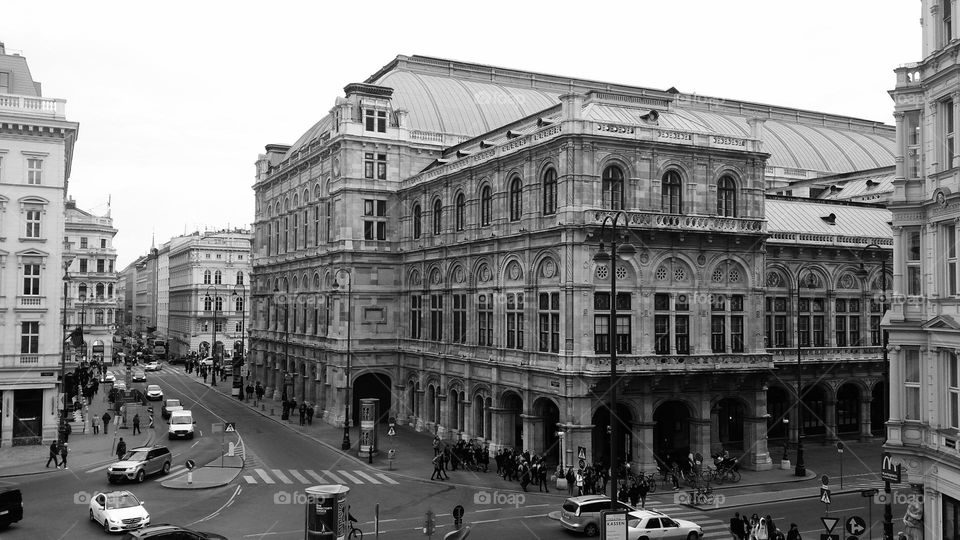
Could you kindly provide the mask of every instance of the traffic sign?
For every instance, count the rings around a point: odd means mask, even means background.
[[[191,459],[187,459],[184,464],[185,466],[188,470],[192,470],[195,466],[195,461]]]
[[[820,517],[821,521],[827,533],[831,533],[835,527],[839,520],[838,518],[828,517]]]
[[[581,460],[585,460],[586,458],[586,448],[579,445],[578,450],[578,459]]]
[[[586,465],[586,463],[584,459],[579,459],[578,464],[580,470],[585,469]]]
[[[839,440],[836,444],[836,445],[838,452],[842,454],[844,450],[844,443],[840,441]]]
[[[821,540],[841,540],[840,535],[836,534],[821,534],[820,539]]]
[[[396,436],[396,432],[393,426],[394,425],[390,425],[389,429],[387,433],[388,436]]]
[[[462,526],[462,520],[464,513],[464,508],[462,505],[458,505],[453,508],[452,514],[454,518],[454,527],[459,530]]]
[[[435,514],[430,510],[428,510],[425,515],[425,519],[423,529],[423,533],[428,536],[432,536],[435,531]]]
[[[892,457],[889,453],[884,453],[883,456],[881,471],[881,479],[888,482],[899,483],[902,481],[901,470],[901,466],[898,464],[894,465]]]
[[[821,478],[821,481],[824,487],[829,485],[829,480],[830,480],[828,475],[824,474]]]
[[[858,536],[862,535],[866,530],[866,521],[862,518],[858,516],[852,516],[845,521],[845,529],[848,534]]]
[[[235,426],[235,422],[226,422],[225,425],[224,432],[236,432]]]
[[[820,501],[827,505],[831,504],[831,500],[830,493],[829,489],[825,488],[825,486],[821,486],[820,495]]]

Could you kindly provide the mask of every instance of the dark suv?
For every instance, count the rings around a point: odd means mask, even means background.
[[[6,528],[12,523],[20,521],[23,516],[23,510],[22,495],[19,489],[15,488],[0,488],[0,529]]]
[[[172,455],[167,447],[159,445],[136,448],[128,452],[124,459],[113,464],[106,470],[109,483],[113,483],[123,480],[134,480],[142,483],[146,475],[159,474],[167,474],[171,467]]]
[[[124,535],[122,540],[225,540],[229,540],[224,536],[213,533],[195,531],[174,525],[164,524],[158,524],[145,527],[135,531],[131,531]]]

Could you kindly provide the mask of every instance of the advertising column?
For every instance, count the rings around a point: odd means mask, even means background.
[[[378,450],[378,444],[377,421],[379,417],[378,412],[379,399],[373,398],[364,398],[359,400],[360,408],[359,414],[360,420],[360,430],[359,457],[368,458],[371,454],[376,457]]]
[[[306,488],[307,500],[305,509],[306,519],[305,540],[345,540],[349,528],[347,524],[347,515],[348,509],[346,499],[350,488],[340,485],[322,485]]]

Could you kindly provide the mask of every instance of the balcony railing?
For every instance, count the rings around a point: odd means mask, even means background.
[[[0,94],[0,112],[12,113],[24,115],[60,118],[65,118],[65,105],[66,101],[62,99],[58,99],[10,94]]]
[[[770,354],[758,353],[746,353],[742,354],[703,354],[681,355],[618,355],[618,371],[625,373],[666,372],[705,372],[772,369],[774,364]],[[610,369],[610,357],[605,356],[585,357],[582,368],[584,372],[598,373],[608,373]]]
[[[34,310],[42,310],[46,309],[46,296],[17,296],[17,309]]]
[[[801,347],[800,352],[801,363],[831,363],[847,361],[878,361],[882,359],[883,347]],[[772,356],[774,364],[797,363],[797,347],[767,349]]]
[[[745,218],[668,214],[638,211],[639,212],[626,212],[628,228],[698,232],[733,233],[744,233],[765,234],[768,226],[763,218]],[[585,222],[600,224],[611,211],[594,209],[586,211]]]
[[[21,355],[17,357],[17,364],[22,366],[26,365],[28,366],[35,365],[39,365],[39,355]]]

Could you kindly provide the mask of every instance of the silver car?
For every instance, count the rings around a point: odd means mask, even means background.
[[[584,533],[587,537],[599,535],[601,523],[601,511],[610,510],[610,499],[603,495],[585,495],[569,498],[563,503],[560,515],[560,522],[563,527],[571,531]],[[618,501],[615,506],[617,511],[634,511],[633,507]]]
[[[123,459],[111,465],[107,470],[108,482],[113,483],[122,480],[132,480],[143,483],[145,476],[159,473],[167,475],[171,466],[172,455],[167,447],[159,445],[148,447],[142,447],[131,450]]]

